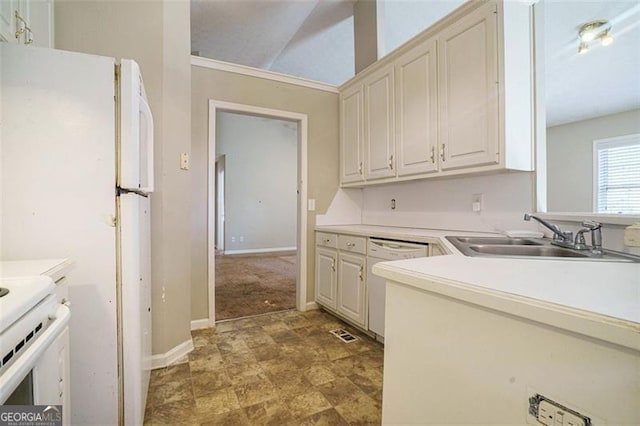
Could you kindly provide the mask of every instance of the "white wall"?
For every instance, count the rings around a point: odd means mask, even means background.
[[[528,172],[513,173],[439,180],[423,180],[363,188],[362,224],[440,229],[497,232],[510,229],[536,229],[535,225],[523,221],[523,214],[534,209],[533,194],[533,174]],[[478,213],[472,211],[472,194],[483,194],[483,209]],[[396,199],[396,209],[392,210],[390,206],[391,199]]]
[[[216,156],[225,155],[225,252],[240,250],[259,250],[285,248],[296,247],[297,173],[297,146],[298,140],[297,123],[287,121],[223,112],[218,112],[216,119]]]
[[[547,192],[548,212],[593,212],[593,140],[627,135],[640,132],[640,108],[624,112],[555,126],[547,128]]]

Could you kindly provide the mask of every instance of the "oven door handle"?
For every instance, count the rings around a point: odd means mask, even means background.
[[[15,361],[0,377],[0,405],[5,402],[24,378],[33,368],[38,360],[62,332],[69,322],[70,316],[70,309],[61,303],[56,309],[55,320],[50,324],[39,338],[21,354]]]

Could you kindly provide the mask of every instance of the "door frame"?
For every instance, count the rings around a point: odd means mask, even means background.
[[[308,118],[306,114],[210,99],[209,104],[208,162],[208,215],[207,248],[208,282],[208,317],[209,326],[215,326],[215,211],[215,192],[216,130],[216,115],[218,111],[228,112],[294,121],[298,123],[298,170],[297,185],[298,189],[297,214],[297,242],[296,309],[300,311],[307,311],[307,216],[306,207],[308,203],[307,186],[307,154],[308,132]]]

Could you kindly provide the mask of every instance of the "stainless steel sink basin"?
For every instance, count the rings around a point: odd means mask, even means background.
[[[640,257],[634,256],[624,253],[607,250],[602,254],[594,254],[588,250],[578,250],[560,247],[551,244],[551,240],[547,239],[531,238],[485,237],[448,236],[445,238],[466,256],[479,257],[546,259],[561,258],[568,260],[579,260],[621,262],[640,262]]]
[[[531,245],[536,246],[544,244],[536,240],[531,239],[519,238],[497,237],[450,237],[455,239],[458,241],[467,244],[490,245],[524,245],[526,246]]]
[[[586,258],[590,257],[578,251],[558,247],[537,245],[538,246],[526,245],[522,246],[512,245],[508,246],[494,245],[472,245],[468,247],[475,252],[495,255],[516,256],[556,257]]]

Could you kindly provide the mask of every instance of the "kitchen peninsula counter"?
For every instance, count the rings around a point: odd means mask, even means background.
[[[530,398],[540,395],[589,418],[592,424],[640,424],[640,325],[640,263],[632,263],[586,260],[466,257],[446,240],[445,236],[490,235],[485,233],[355,225],[316,227],[317,231],[440,244],[450,255],[376,263],[372,272],[387,279],[383,405],[383,424],[540,424],[530,410]]]
[[[369,225],[316,226],[316,231],[331,232],[370,237],[438,244],[450,255],[379,263],[373,267],[373,272],[387,279],[422,291],[432,292],[582,334],[640,351],[640,263],[555,259],[526,259],[465,256],[447,240],[445,236],[502,236],[496,233],[393,227]]]

